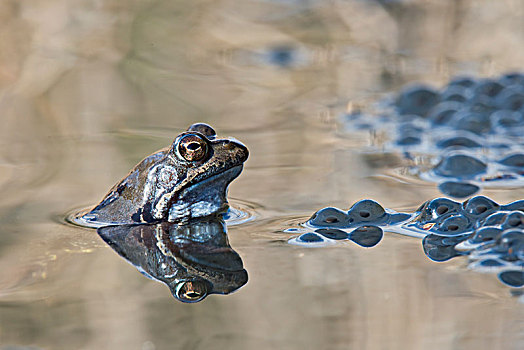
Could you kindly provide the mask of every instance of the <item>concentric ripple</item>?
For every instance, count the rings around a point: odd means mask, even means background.
[[[230,198],[230,207],[227,212],[223,214],[224,220],[228,226],[232,226],[242,224],[254,220],[257,216],[257,210],[258,206],[257,204],[246,201]],[[91,222],[85,219],[84,214],[88,213],[91,209],[91,207],[84,207],[71,210],[70,212],[65,215],[65,221],[66,223],[88,228],[97,228],[107,226],[99,222]]]

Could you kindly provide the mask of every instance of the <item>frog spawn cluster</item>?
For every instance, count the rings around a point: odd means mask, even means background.
[[[379,243],[382,238],[383,230],[422,237],[422,244],[425,254],[432,260],[442,262],[458,256],[467,255],[470,261],[469,268],[483,272],[496,272],[501,281],[513,287],[524,287],[524,200],[501,205],[484,196],[477,196],[461,203],[445,198],[438,198],[425,202],[413,214],[399,213],[384,209],[380,204],[371,200],[364,200],[356,203],[347,212],[333,207],[324,208],[318,211],[300,228],[288,229],[287,232],[302,234],[291,239],[289,243],[307,246],[321,246],[331,244],[341,240],[350,240],[364,247],[371,247]]]
[[[342,116],[342,122],[346,129],[352,131],[365,129],[385,132],[390,140],[380,148],[407,154],[417,153],[430,155],[433,159],[430,168],[416,167],[412,171],[423,179],[438,183],[441,192],[454,198],[465,198],[479,191],[481,186],[503,186],[510,187],[524,184],[524,74],[514,73],[491,79],[456,78],[439,90],[423,85],[408,86],[392,99],[377,104],[378,111],[371,113],[355,112]]]
[[[524,201],[520,200],[506,205],[500,205],[486,197],[476,196],[462,203],[458,203],[444,198],[439,198],[426,202],[417,212],[413,220],[403,225],[406,229],[427,231],[428,233],[423,239],[422,243],[425,254],[434,261],[445,261],[457,256],[468,255],[471,269],[483,272],[496,272],[501,281],[513,287],[524,287]]]
[[[334,243],[337,241],[349,240],[363,247],[372,247],[379,243],[383,236],[383,227],[389,227],[397,225],[409,219],[412,215],[386,211],[381,205],[374,201],[365,199],[356,203],[346,212],[337,208],[331,207],[324,208],[318,211],[304,224],[303,228],[292,228],[285,231],[291,233],[302,233],[301,235],[290,240],[289,243],[300,245],[317,246],[322,246]]]

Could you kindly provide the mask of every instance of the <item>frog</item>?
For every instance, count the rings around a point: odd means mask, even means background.
[[[204,123],[196,123],[177,136],[170,146],[159,150],[143,159],[121,180],[114,185],[98,204],[84,214],[79,214],[76,221],[91,227],[147,223],[163,221],[182,223],[186,223],[193,219],[226,212],[229,207],[227,196],[229,184],[239,176],[249,155],[247,147],[235,138],[218,138],[213,127]]]

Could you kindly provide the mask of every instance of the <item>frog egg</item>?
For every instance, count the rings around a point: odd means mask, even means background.
[[[309,219],[308,223],[313,226],[320,227],[346,227],[350,225],[350,219],[348,215],[343,211],[339,209],[331,207],[327,207],[322,209],[318,211]]]
[[[469,89],[459,86],[450,86],[443,91],[440,96],[440,100],[448,102],[449,101],[463,103],[469,100],[473,97],[472,91]]]
[[[417,125],[412,122],[405,122],[399,124],[397,128],[397,134],[399,135],[396,140],[395,143],[400,146],[408,146],[417,145],[422,142],[421,134],[422,136],[424,132],[424,128],[420,125]],[[421,118],[417,116],[413,116],[415,120]]]
[[[322,242],[323,240],[319,235],[312,233],[307,233],[303,234],[297,238],[298,241],[308,243],[318,242]]]
[[[488,259],[480,260],[476,265],[477,268],[496,268],[501,267],[506,265],[503,261],[499,259],[489,258]]]
[[[460,76],[453,78],[448,84],[448,88],[454,86],[459,86],[465,88],[473,88],[476,86],[477,82],[476,78],[466,76]]]
[[[512,264],[502,259],[492,256],[485,257],[479,256],[475,256],[472,258],[473,262],[468,265],[468,268],[475,270],[479,272],[488,273],[496,273],[509,269],[507,268],[512,268]]]
[[[470,238],[456,245],[454,249],[461,251],[470,251],[489,244],[495,242],[497,238],[501,235],[503,229],[492,227],[482,227],[484,228],[477,229],[474,235]]]
[[[450,147],[474,148],[479,148],[483,146],[479,142],[475,141],[473,137],[461,136],[457,135],[439,140],[436,144],[437,148],[444,149]]]
[[[455,215],[447,218],[443,220],[439,223],[438,222],[436,226],[436,230],[439,234],[446,235],[458,235],[473,229],[470,221],[464,216],[460,215]],[[432,229],[435,230],[435,227]]]
[[[372,200],[365,199],[367,200],[362,200],[356,203],[349,209],[348,214],[350,221],[354,223],[363,222],[374,222],[383,221],[387,215],[383,207],[378,203]]]
[[[512,73],[503,74],[499,80],[501,84],[505,86],[518,85],[524,85],[524,74],[519,72],[510,72]]]
[[[498,277],[500,281],[512,287],[519,288],[524,286],[524,271],[518,270],[514,270],[516,271],[504,271],[498,274]]]
[[[509,155],[498,161],[501,164],[509,167],[520,168],[524,168],[524,154],[522,153],[515,153],[517,154],[513,154]]]
[[[509,128],[517,126],[522,123],[522,114],[518,112],[505,109],[501,109],[503,110],[498,110],[494,112],[490,115],[490,119],[494,129],[499,132],[504,132]]]
[[[503,230],[499,228],[493,227],[482,227],[475,232],[474,236],[470,239],[469,240],[470,243],[475,244],[480,244],[484,243],[493,242],[502,234]]]
[[[421,118],[419,117],[414,115],[410,115],[408,116],[402,116],[405,117],[412,117],[413,120],[404,122],[399,124],[396,130],[400,133],[419,134],[420,134],[424,132],[424,127],[420,125],[416,125],[416,120]]]
[[[355,243],[363,247],[372,247],[378,244],[381,240],[383,236],[383,230],[379,227],[370,225],[368,226],[362,226],[356,229],[349,234],[349,239]]]
[[[468,131],[473,133],[479,135],[489,132],[491,129],[491,123],[490,119],[488,115],[482,112],[486,112],[482,106],[479,111],[479,105],[477,105],[475,111],[477,112],[459,112],[454,115],[452,120],[450,121],[450,125],[454,126],[456,129]]]
[[[446,217],[453,214],[457,213],[462,206],[458,203],[446,198],[436,198],[425,203],[422,207],[416,211],[421,213],[418,215],[416,220],[421,224],[434,220],[441,217]]]
[[[441,262],[446,261],[454,257],[462,255],[463,253],[456,251],[453,244],[447,244],[443,242],[443,237],[435,234],[427,234],[423,239],[422,244],[424,252],[428,258],[434,261]]]
[[[442,102],[432,108],[428,113],[428,118],[432,124],[437,125],[441,125],[446,124],[453,119],[453,116],[463,107],[461,103],[454,101],[447,102]]]
[[[473,217],[477,219],[485,217],[489,215],[498,210],[499,210],[500,206],[499,204],[484,196],[477,196],[470,199],[463,203],[463,209],[468,215]]]
[[[347,239],[348,237],[348,233],[339,229],[331,228],[329,229],[319,229],[315,230],[315,232],[329,239],[336,240],[340,240]]]
[[[297,237],[291,238],[287,241],[289,244],[301,246],[301,247],[314,248],[325,247],[336,243],[336,241],[331,239],[326,239],[318,234],[312,232],[308,232]]]
[[[478,249],[474,252],[476,256],[486,255],[489,256],[498,256],[499,258],[512,263],[522,263],[524,259],[524,230],[506,230],[501,234],[493,244],[486,245],[486,247],[482,249]]]
[[[395,142],[395,144],[399,146],[409,146],[418,145],[422,143],[422,139],[418,136],[410,134],[402,134]]]
[[[473,90],[474,90],[474,94],[477,96],[484,96],[492,98],[496,96],[504,89],[504,85],[499,82],[495,80],[489,79],[485,79],[480,81],[479,82],[475,87]]]
[[[425,116],[429,111],[439,100],[439,95],[436,91],[429,87],[421,85],[416,85],[405,88],[398,96],[396,102],[396,106],[400,114],[415,114],[421,116]]]
[[[482,223],[481,221],[479,226],[483,227],[498,226],[499,226],[505,221],[507,216],[507,212],[495,212],[497,213],[493,213],[487,217],[485,219]]]
[[[483,123],[487,124],[489,128],[491,128],[491,124],[489,120],[489,116],[497,109],[494,99],[483,96],[478,96],[477,98],[471,101],[468,101],[468,108],[469,112],[479,114],[482,118]]]
[[[487,166],[485,163],[472,156],[464,154],[455,153],[443,157],[439,163],[434,167],[433,172],[437,175],[445,177],[463,178],[475,176],[486,172]]]
[[[502,207],[501,209],[511,211],[524,211],[524,200],[520,200],[513,202],[503,206]]]
[[[524,105],[524,92],[520,88],[508,87],[497,96],[496,101],[497,107],[501,109],[508,109],[514,111],[521,109]]]
[[[524,230],[514,229],[516,230],[507,230],[502,233],[497,240],[497,243],[500,248],[504,250],[511,248],[519,247],[520,248],[524,248]]]
[[[513,228],[524,229],[524,213],[523,213],[519,211],[515,211],[508,214],[507,215],[505,220],[502,224],[502,229],[511,229]]]
[[[465,182],[460,182],[448,181],[442,183],[438,185],[438,189],[444,194],[456,198],[463,198],[468,197],[474,194],[480,190],[480,189],[477,185]]]

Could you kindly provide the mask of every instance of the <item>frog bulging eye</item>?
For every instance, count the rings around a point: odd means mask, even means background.
[[[180,156],[185,160],[191,162],[203,160],[207,156],[208,150],[208,146],[206,141],[196,134],[188,134],[181,137],[178,142],[177,149]]]

